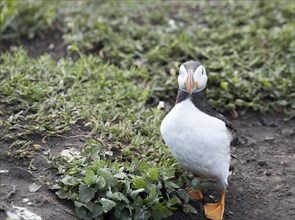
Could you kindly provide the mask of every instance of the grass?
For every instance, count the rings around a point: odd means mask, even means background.
[[[70,55],[56,62],[48,54],[35,59],[30,58],[24,50],[20,48],[1,54],[0,85],[0,111],[3,139],[11,144],[8,155],[15,158],[32,157],[37,153],[34,149],[33,135],[43,136],[61,134],[70,130],[77,124],[87,128],[96,136],[96,140],[87,140],[80,154],[75,156],[72,160],[66,160],[59,155],[49,159],[50,163],[60,172],[61,178],[55,183],[51,183],[60,198],[67,198],[74,202],[77,215],[82,218],[101,218],[108,216],[118,219],[154,219],[167,217],[180,206],[186,212],[197,212],[189,205],[190,199],[181,189],[188,185],[198,188],[207,186],[195,180],[191,182],[185,173],[179,177],[179,168],[163,143],[159,131],[160,122],[166,113],[157,106],[160,100],[169,105],[174,102],[177,90],[176,77],[179,65],[184,61],[191,59],[197,59],[204,63],[209,73],[208,96],[210,102],[218,111],[244,114],[250,111],[274,111],[283,112],[290,119],[295,117],[295,65],[294,14],[295,6],[292,1],[239,1],[234,3],[230,1],[212,2],[200,1],[196,2],[186,1],[182,2],[158,1],[151,5],[145,2],[117,1],[96,3],[92,1],[56,1],[52,4],[47,2],[33,1],[1,1],[1,40],[18,40],[24,37],[31,38],[42,37],[51,31],[62,31],[65,40],[69,45],[69,51],[78,54],[78,59],[73,61]],[[111,158],[105,151],[107,145],[111,145],[113,150]]]
[[[28,57],[25,51],[21,49],[12,54],[7,53],[2,56],[1,81],[1,104],[9,107],[6,113],[2,113],[1,117],[9,116],[8,120],[4,120],[4,139],[12,141],[16,139],[28,139],[34,135],[57,135],[71,129],[72,125],[79,122],[88,127],[98,136],[97,140],[88,140],[82,151],[82,155],[78,155],[71,161],[63,159],[61,156],[50,158],[50,164],[58,170],[63,177],[58,181],[58,187],[55,182],[49,183],[59,190],[57,194],[60,198],[72,200],[76,206],[76,213],[82,219],[108,215],[118,219],[125,217],[135,218],[139,215],[144,215],[146,219],[150,217],[155,219],[171,215],[173,210],[183,203],[183,209],[187,212],[197,212],[194,208],[187,203],[191,200],[180,187],[184,182],[175,178],[175,161],[170,156],[167,149],[163,144],[159,132],[160,122],[164,115],[163,111],[158,108],[150,108],[145,106],[151,88],[152,82],[147,81],[147,72],[136,68],[128,70],[123,70],[111,65],[104,64],[99,57],[81,55],[80,59],[73,63],[70,59],[62,59],[57,63],[47,55],[34,59]],[[17,141],[11,144],[9,156],[16,158],[29,157],[34,157],[34,142]],[[108,158],[104,152],[107,143],[111,143],[114,156]],[[12,135],[11,130],[18,131]],[[182,178],[188,183],[187,177]],[[78,50],[73,46],[71,50]],[[114,165],[113,160],[117,161]]]

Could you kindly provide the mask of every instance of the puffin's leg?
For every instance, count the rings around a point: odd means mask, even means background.
[[[193,191],[193,189],[186,189],[187,193],[190,194],[191,197],[197,200],[199,200],[203,199],[203,196],[201,191]]]
[[[223,218],[224,211],[225,199],[225,191],[222,191],[222,195],[221,200],[219,203],[208,203],[204,205],[204,209],[206,217],[213,220],[222,220]]]

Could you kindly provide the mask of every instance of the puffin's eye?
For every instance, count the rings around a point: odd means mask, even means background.
[[[204,75],[204,68],[202,68],[202,75]]]
[[[184,66],[182,65],[179,70],[179,75],[182,76],[182,77],[186,75],[186,70]]]

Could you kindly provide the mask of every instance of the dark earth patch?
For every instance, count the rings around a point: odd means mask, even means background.
[[[26,37],[21,37],[20,39],[12,40],[5,40],[1,39],[0,44],[0,51],[2,52],[9,51],[12,46],[20,46],[20,45],[27,51],[28,51],[29,56],[36,58],[47,53],[55,60],[59,60],[61,58],[66,56],[67,54],[67,46],[68,46],[66,42],[63,38],[63,33],[60,31],[56,29],[57,30],[52,30],[45,33],[42,37],[40,36],[33,39],[30,39]]]
[[[24,159],[9,158],[5,156],[5,152],[9,149],[9,145],[7,142],[0,140],[1,160],[0,171],[0,210],[14,210],[13,206],[24,207],[46,220],[56,219],[61,220],[67,220],[78,219],[75,215],[74,207],[72,203],[66,200],[61,200],[55,195],[53,190],[48,189],[46,186],[46,181],[52,181],[57,178],[55,170],[51,169],[46,161],[46,158],[56,155],[67,149],[74,149],[79,151],[84,142],[85,138],[90,138],[89,134],[81,129],[77,126],[72,128],[72,132],[68,132],[63,135],[44,138],[38,136],[29,138],[34,139],[34,143],[40,145],[40,151],[32,160]],[[43,186],[36,192],[31,193],[29,190],[29,186],[34,182]],[[4,212],[0,212],[0,219],[4,218],[5,214]],[[28,169],[32,163],[36,169]]]

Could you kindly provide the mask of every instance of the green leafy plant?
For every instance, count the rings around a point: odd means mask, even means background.
[[[31,39],[35,37],[35,35],[42,37],[44,31],[48,30],[53,26],[53,21],[57,18],[58,8],[58,1],[43,1],[25,0],[27,1],[15,0],[12,1],[8,0],[4,0],[0,2],[1,11],[0,18],[0,27],[1,39],[9,39],[18,38],[22,36],[25,36]]]
[[[53,164],[58,168],[63,177],[56,181],[54,188],[59,190],[55,193],[62,199],[68,199],[74,201],[76,214],[82,219],[102,219],[106,218],[115,219],[161,219],[170,216],[173,210],[177,209],[181,206],[186,213],[196,213],[196,210],[189,204],[190,200],[190,196],[176,182],[180,183],[180,181],[175,179],[175,169],[170,167],[160,166],[156,166],[152,163],[144,162],[134,159],[130,162],[124,162],[112,161],[111,158],[107,158],[103,151],[104,147],[94,140],[87,140],[85,145],[82,150],[81,155],[73,157],[69,162],[59,156],[53,158]]]
[[[295,43],[294,38],[294,4],[287,1],[274,1],[267,3],[259,1],[240,1],[233,4],[225,1],[208,4],[204,2],[182,2],[181,4],[162,1],[151,4],[115,1],[111,3],[99,4],[85,3],[81,12],[84,19],[73,19],[74,29],[66,34],[68,41],[77,43],[82,50],[98,54],[104,59],[122,68],[128,68],[134,65],[146,68],[151,79],[155,80],[148,98],[156,103],[160,100],[173,101],[177,90],[175,76],[181,63],[186,60],[195,59],[200,60],[206,67],[209,74],[208,97],[210,102],[218,111],[237,112],[244,114],[249,111],[257,111],[264,112],[273,110],[282,111],[291,117],[295,117],[294,106],[294,70]],[[94,8],[101,13],[90,13]]]

